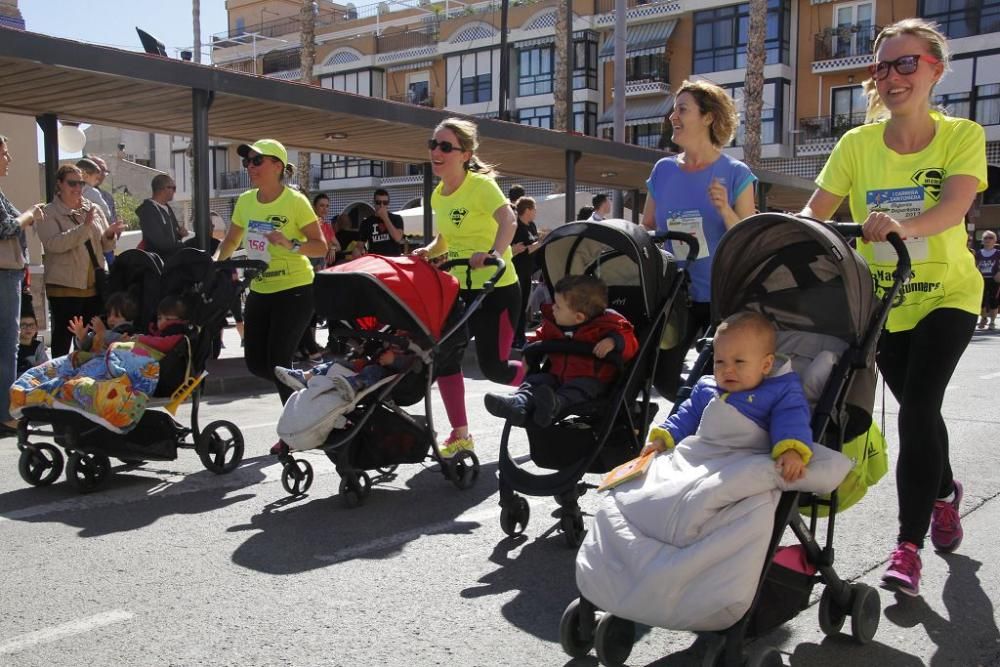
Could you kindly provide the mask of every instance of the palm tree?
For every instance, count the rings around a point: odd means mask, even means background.
[[[555,29],[555,53],[553,98],[554,96],[553,123],[553,130],[566,131],[569,127],[568,119],[569,115],[568,110],[572,94],[568,89],[567,81],[568,69],[572,54],[567,52],[566,43],[567,34],[571,28],[567,21],[567,4],[569,0],[560,0],[557,4],[557,15]]]
[[[767,0],[749,0],[749,20],[747,50],[747,60],[743,100],[744,130],[743,150],[745,163],[752,169],[759,167],[761,152],[761,122],[763,99],[765,52],[764,48],[767,12]]]
[[[316,48],[315,39],[315,22],[317,6],[314,0],[304,0],[301,12],[301,81],[307,84],[314,85],[314,78],[313,74]],[[300,191],[308,196],[310,183],[311,159],[310,152],[300,151],[298,165],[298,182]]]

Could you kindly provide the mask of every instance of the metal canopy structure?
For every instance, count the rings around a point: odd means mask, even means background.
[[[208,136],[242,143],[271,136],[293,149],[422,164],[428,159],[426,141],[435,125],[455,112],[399,103],[214,67],[100,46],[0,27],[0,111],[49,119],[49,126],[54,126],[53,118],[193,137],[195,160],[195,207],[197,223],[202,206],[207,219],[207,168],[198,169],[198,164],[207,165]],[[481,138],[480,155],[504,174],[564,182],[569,192],[579,183],[626,190],[641,189],[654,162],[665,155],[657,150],[495,120],[476,118]],[[801,206],[814,186],[804,179],[769,173],[758,173],[770,205],[787,209]]]

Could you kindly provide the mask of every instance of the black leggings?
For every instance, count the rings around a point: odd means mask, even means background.
[[[943,308],[931,312],[911,330],[893,333],[883,333],[878,344],[877,364],[899,406],[898,426],[900,443],[896,473],[899,508],[899,541],[907,541],[922,547],[928,529],[935,500],[949,495],[954,488],[949,456],[949,443],[947,429],[941,411],[945,390],[962,355],[971,339],[977,316],[962,310]]]
[[[692,302],[689,307],[687,326],[682,338],[678,345],[666,350],[659,350],[654,381],[654,386],[663,397],[674,402],[680,383],[680,377],[685,357],[697,338],[706,332],[711,322],[710,304],[706,302]],[[676,307],[684,307],[680,304]]]
[[[294,354],[314,311],[313,286],[309,284],[270,294],[250,292],[247,297],[244,316],[245,322],[244,355],[248,370],[254,375],[274,382],[283,405],[293,393],[291,389],[276,380],[274,366],[291,367]]]
[[[477,311],[469,319],[470,335],[474,337],[478,364],[485,377],[494,382],[508,385],[512,383],[520,370],[520,362],[508,362],[518,311],[521,301],[519,285],[515,283],[502,287],[498,287],[487,296]],[[461,371],[461,359],[455,359],[453,363],[442,366],[438,375],[443,376],[451,375]],[[462,290],[462,297],[465,303],[470,303],[480,294],[481,290]]]
[[[68,354],[74,335],[68,331],[67,327],[71,319],[76,316],[82,316],[85,325],[89,325],[91,320],[94,316],[103,314],[103,303],[99,296],[87,297],[49,297],[50,320],[49,325],[51,340],[50,350],[53,358]]]

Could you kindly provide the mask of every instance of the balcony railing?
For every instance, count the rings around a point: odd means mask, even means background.
[[[662,70],[656,70],[644,72],[626,72],[626,84],[639,83],[669,83],[669,71],[665,68]]]
[[[246,190],[250,188],[249,173],[244,169],[236,171],[228,171],[215,174],[215,181],[214,185],[216,190]]]
[[[594,13],[597,14],[614,13],[616,6],[616,0],[595,0],[594,7]],[[652,0],[626,0],[626,9],[631,9],[640,6],[654,4],[656,3]]]
[[[801,118],[799,122],[798,144],[803,144],[828,141],[834,141],[851,129],[865,123],[865,112],[848,114],[838,114],[831,116],[826,116],[806,118]]]
[[[872,54],[872,44],[875,38],[881,30],[881,26],[863,25],[852,25],[828,28],[821,32],[814,35],[814,61],[830,60]]]
[[[266,75],[276,72],[280,72],[294,70],[301,67],[301,49],[293,49],[265,54],[262,59],[262,73]]]
[[[420,98],[414,96],[409,94],[405,94],[401,95],[390,95],[389,98],[391,101],[417,105],[419,106],[434,107],[433,95],[428,94]]]
[[[391,34],[376,36],[376,53],[381,54],[421,47],[436,44],[437,40],[437,33],[432,27],[419,30],[409,30]]]

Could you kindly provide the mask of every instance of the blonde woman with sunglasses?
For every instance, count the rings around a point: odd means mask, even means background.
[[[34,225],[43,246],[44,283],[50,310],[51,351],[53,358],[68,354],[73,336],[68,329],[71,319],[80,315],[86,323],[103,313],[103,304],[98,294],[95,273],[96,268],[107,270],[105,253],[115,250],[118,235],[123,228],[122,223],[109,223],[100,208],[82,195],[86,183],[80,169],[70,165],[62,165],[56,173],[56,196],[43,209],[42,219]]]
[[[952,475],[947,428],[941,413],[945,389],[972,335],[980,309],[983,281],[966,246],[965,216],[977,194],[987,187],[984,129],[967,119],[952,118],[931,109],[931,94],[948,67],[948,44],[935,25],[920,19],[905,19],[883,29],[874,42],[875,61],[864,85],[869,99],[869,123],[843,135],[816,181],[818,186],[803,213],[817,219],[829,219],[847,196],[854,220],[864,223],[859,252],[867,259],[879,293],[891,282],[896,256],[885,240],[891,232],[905,238],[913,264],[913,275],[891,311],[877,350],[877,363],[900,407],[898,421],[900,442],[896,476],[899,505],[899,531],[882,586],[910,596],[920,595],[921,551],[928,528],[936,551],[955,551],[964,536],[958,511],[964,489]]]
[[[472,272],[472,288],[467,288],[465,267],[456,267],[452,272],[458,277],[466,303],[475,298],[495,269],[484,265],[489,256],[501,257],[506,264],[506,271],[469,321],[470,331],[475,340],[478,363],[485,376],[492,381],[517,386],[524,378],[523,368],[519,362],[509,360],[521,301],[517,274],[512,262],[511,243],[517,228],[516,217],[507,198],[496,183],[492,167],[481,162],[475,154],[479,144],[477,127],[472,121],[450,117],[439,124],[428,144],[433,173],[441,179],[431,197],[438,232],[432,243],[414,251],[414,255],[432,258],[446,255],[446,259],[468,259]],[[474,449],[465,409],[464,379],[459,358],[451,368],[441,368],[437,382],[453,430],[440,449],[444,458],[453,457],[460,451]]]

